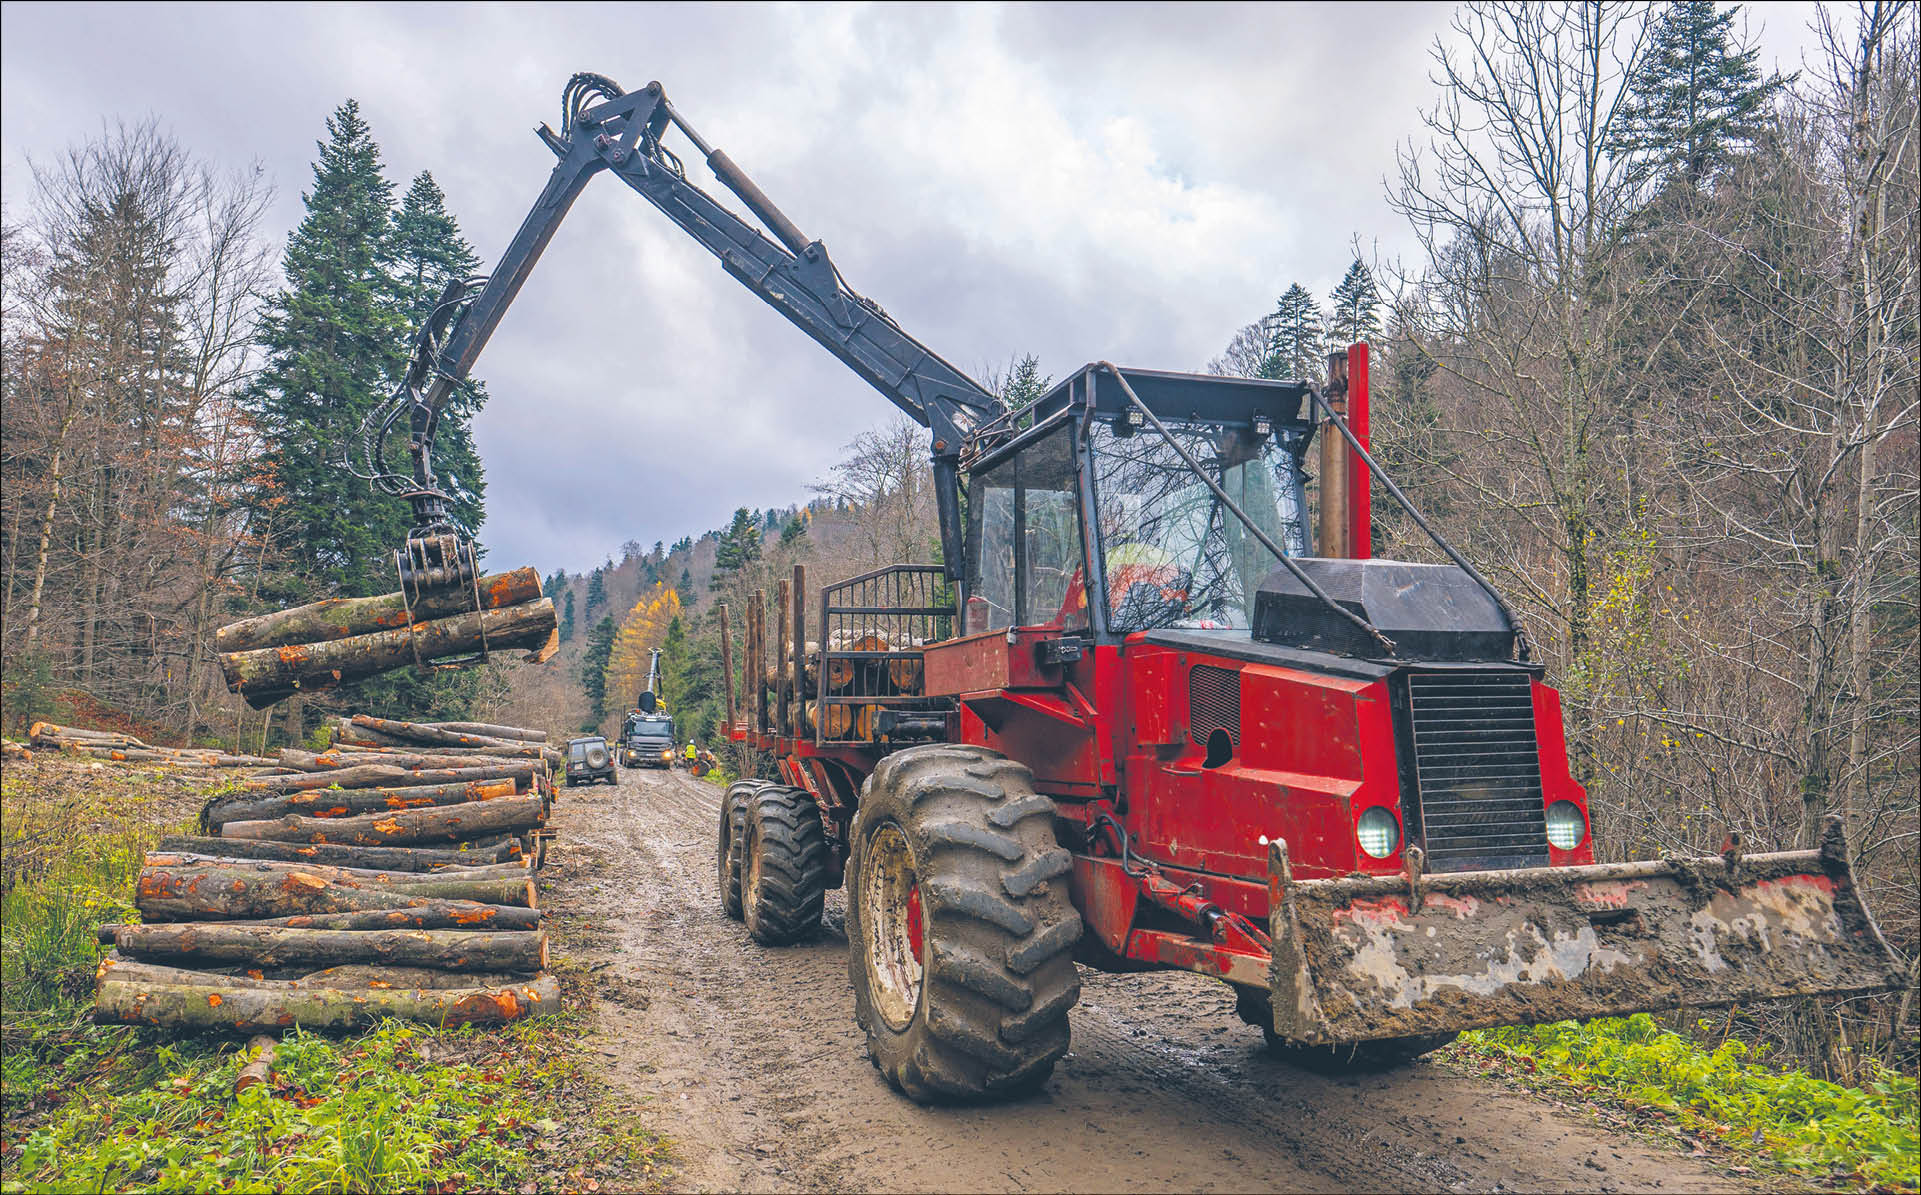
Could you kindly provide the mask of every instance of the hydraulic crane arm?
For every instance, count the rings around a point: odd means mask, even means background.
[[[438,488],[430,457],[438,418],[451,393],[465,378],[578,195],[594,174],[609,170],[718,258],[725,270],[794,323],[932,433],[932,452],[944,554],[952,573],[961,560],[958,460],[964,438],[1005,410],[998,398],[898,326],[881,308],[847,287],[821,242],[808,239],[724,153],[707,144],[670,105],[657,82],[629,94],[601,75],[582,74],[572,77],[563,94],[562,130],[541,126],[536,130],[558,159],[546,185],[490,277],[452,282],[418,338],[413,364],[384,420],[369,423],[366,452],[370,474],[390,491],[414,501],[417,538],[447,535],[447,498]],[[660,142],[670,124],[687,136],[719,179],[773,232],[777,241],[729,211],[687,180],[680,160]],[[411,480],[380,472],[380,446],[402,409],[410,413]]]

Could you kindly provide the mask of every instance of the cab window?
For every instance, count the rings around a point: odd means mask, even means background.
[[[1071,630],[1089,625],[1081,577],[1084,555],[1071,427],[1063,427],[991,468],[973,474],[968,494],[966,634],[1018,626],[1060,626]]]

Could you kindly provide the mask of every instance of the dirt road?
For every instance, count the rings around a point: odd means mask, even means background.
[[[825,930],[815,942],[783,949],[761,948],[718,910],[713,843],[719,790],[682,773],[623,772],[621,786],[566,791],[556,806],[559,834],[548,901],[564,954],[597,970],[604,1062],[615,1081],[634,1091],[636,1115],[675,1142],[679,1189],[973,1191],[1132,1190],[1497,1191],[1695,1191],[1736,1189],[1739,1181],[1702,1163],[1627,1140],[1554,1110],[1539,1100],[1427,1063],[1387,1077],[1328,1080],[1266,1058],[1257,1032],[1238,1021],[1225,986],[1187,974],[1084,975],[1084,997],[1072,1017],[1073,1047],[1041,1094],[1013,1105],[925,1110],[894,1094],[871,1066],[852,1015],[840,892],[830,893]]]

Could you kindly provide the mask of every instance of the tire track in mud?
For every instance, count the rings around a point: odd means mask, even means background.
[[[635,1094],[634,1115],[675,1142],[675,1189],[979,1191],[1114,1190],[1697,1191],[1741,1186],[1725,1173],[1556,1112],[1540,1100],[1429,1064],[1384,1076],[1326,1078],[1292,1069],[1264,1054],[1258,1033],[1237,1020],[1228,988],[1197,976],[1173,973],[1109,976],[1083,970],[1083,1001],[1073,1014],[1073,1047],[1041,1094],[1007,1105],[927,1110],[896,1095],[873,1070],[851,1010],[841,892],[830,892],[823,933],[812,942],[780,949],[761,948],[719,910],[714,852],[720,790],[680,772],[623,772],[619,787],[566,790],[556,806],[555,880],[547,899],[562,916],[561,949],[572,961],[600,968],[600,1059],[613,1080]]]

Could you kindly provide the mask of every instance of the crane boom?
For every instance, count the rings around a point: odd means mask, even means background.
[[[601,75],[579,74],[566,85],[560,132],[543,125],[536,130],[558,159],[543,189],[490,277],[451,282],[417,341],[413,363],[397,397],[410,413],[411,480],[379,475],[380,446],[370,437],[367,460],[374,475],[414,501],[417,537],[447,534],[447,498],[439,489],[432,466],[432,444],[441,412],[454,389],[463,382],[579,194],[595,173],[610,171],[717,258],[722,267],[932,433],[934,477],[945,558],[953,570],[961,559],[958,460],[965,437],[1006,411],[998,397],[901,328],[880,307],[847,286],[821,241],[808,239],[723,152],[712,147],[674,110],[657,82],[629,94]],[[775,234],[771,238],[688,181],[680,159],[660,143],[670,124],[687,136],[720,180]]]

